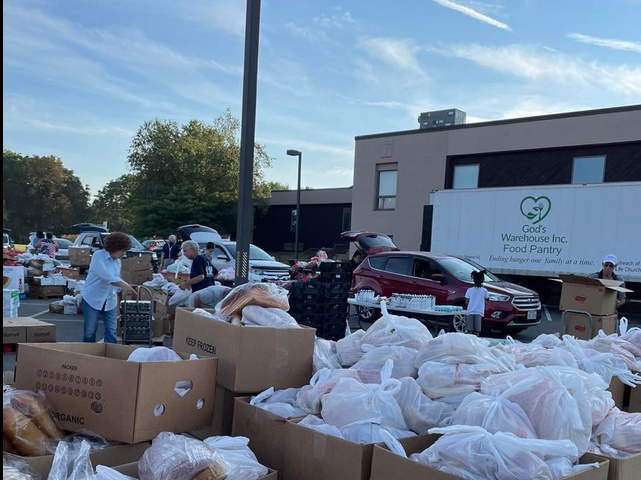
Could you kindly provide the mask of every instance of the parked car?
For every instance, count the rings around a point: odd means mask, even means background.
[[[411,252],[399,251],[395,245],[385,252],[367,256],[354,272],[352,283],[352,293],[362,290],[373,290],[377,295],[390,296],[394,293],[401,293],[423,295],[435,295],[437,305],[454,305],[465,306],[465,292],[472,286],[471,273],[475,271],[484,271],[483,267],[469,260],[455,256],[425,252]],[[537,293],[524,287],[504,281],[487,271],[484,286],[489,291],[490,297],[486,304],[486,310],[483,319],[483,330],[505,330],[516,333],[541,322],[541,304]],[[378,310],[358,307],[358,313],[361,320],[371,322],[377,319],[380,314]],[[464,331],[464,319],[457,318],[452,326],[458,331]]]
[[[69,261],[69,255],[68,248],[74,244],[69,239],[59,238],[54,238],[54,239],[58,245],[58,249],[56,253],[55,259],[61,261]]]
[[[3,227],[3,248],[7,248],[12,249],[15,245],[13,240],[10,235],[11,231],[12,230]]]
[[[85,231],[78,236],[72,246],[90,246],[92,254],[103,248],[105,240],[109,234],[104,232],[96,231]],[[158,262],[158,257],[156,253],[148,251],[133,235],[128,235],[131,241],[131,247],[126,256],[127,257],[135,256],[141,254],[150,255],[152,264],[156,270]]]
[[[143,247],[150,251],[156,253],[159,259],[162,253],[163,247],[166,242],[165,240],[157,239],[153,239],[151,240],[147,240],[142,242]]]

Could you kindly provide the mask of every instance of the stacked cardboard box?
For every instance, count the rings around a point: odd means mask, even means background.
[[[127,358],[137,348],[129,346],[106,344],[60,343],[56,344],[24,344],[20,346],[16,371],[15,388],[42,392],[52,407],[54,416],[61,428],[71,431],[90,430],[110,440],[132,444],[152,440],[163,430],[179,433],[210,425],[214,407],[214,392],[212,386],[216,383],[217,358],[205,358],[190,360],[188,354],[178,354],[185,360],[177,362],[154,362],[148,363],[128,362]]]
[[[129,257],[122,260],[121,273],[121,278],[126,282],[132,285],[140,285],[152,279],[153,274],[151,260],[151,255],[140,255]]]
[[[70,265],[74,267],[78,267],[83,268],[89,267],[91,260],[91,248],[87,246],[88,247],[71,247],[68,249],[69,253],[69,257]]]
[[[3,289],[18,290],[19,294],[22,295],[25,293],[25,271],[24,267],[20,265],[18,266],[9,265],[5,266],[3,264]]]
[[[18,318],[3,319],[3,343],[8,344],[29,343],[56,342],[56,325],[38,320],[30,317],[16,317]]]
[[[204,356],[216,356],[220,359],[215,396],[216,406],[211,424],[216,428],[221,428],[217,435],[229,435],[231,431],[235,398],[259,393],[272,386],[277,390],[293,387],[300,387],[309,383],[312,373],[312,359],[314,346],[315,330],[310,328],[283,329],[263,327],[259,328],[244,327],[214,320],[193,313],[193,309],[177,308],[173,341],[174,349]]]
[[[160,321],[163,325],[164,333],[172,335],[173,333],[176,311],[176,307],[169,305],[169,300],[172,298],[170,294],[160,289],[153,289],[154,319]]]
[[[570,275],[560,275],[558,281],[563,282],[560,304],[560,310],[564,311],[566,323],[564,332],[584,340],[592,338],[598,334],[599,330],[603,330],[607,335],[616,332],[618,319],[616,308],[617,293],[633,291],[626,289],[621,286],[624,282]],[[591,318],[585,313],[590,314]]]

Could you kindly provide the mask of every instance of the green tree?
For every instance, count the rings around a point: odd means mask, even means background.
[[[118,178],[107,183],[98,193],[92,204],[92,215],[93,221],[100,224],[106,220],[111,231],[131,231],[133,221],[131,213],[132,203],[132,194],[136,180],[133,174],[125,174]]]
[[[131,199],[131,207],[134,213],[133,231],[141,236],[165,235],[185,223],[200,223],[210,225],[223,234],[235,233],[239,167],[239,122],[228,111],[211,124],[193,120],[182,126],[175,122],[157,120],[144,123],[133,138],[128,157],[131,172],[135,179]],[[254,199],[259,200],[268,198],[270,194],[269,186],[264,180],[264,170],[271,166],[272,160],[261,145],[256,145],[254,163]]]
[[[273,182],[268,182],[268,186],[270,191],[277,191],[290,190],[290,186],[288,184],[276,181],[271,181]]]
[[[89,190],[72,171],[64,167],[60,158],[53,156],[26,156],[7,150],[3,150],[3,217],[8,217],[13,234],[19,240],[25,241],[30,231],[42,229],[59,234],[68,232],[71,225],[78,222],[86,221],[89,215]]]

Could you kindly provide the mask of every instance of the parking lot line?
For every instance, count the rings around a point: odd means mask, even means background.
[[[50,312],[49,308],[38,313],[31,315],[31,317],[37,317],[46,313],[50,313]]]
[[[546,305],[544,305],[543,308],[546,318],[547,321],[552,322],[552,318]]]

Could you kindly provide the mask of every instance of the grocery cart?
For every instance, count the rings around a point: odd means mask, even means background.
[[[122,345],[141,344],[148,343],[149,347],[153,347],[153,293],[149,288],[139,285],[136,289],[136,294],[135,299],[131,300],[123,299],[120,303],[120,323],[122,331]],[[143,291],[149,298],[149,300],[141,300]]]

